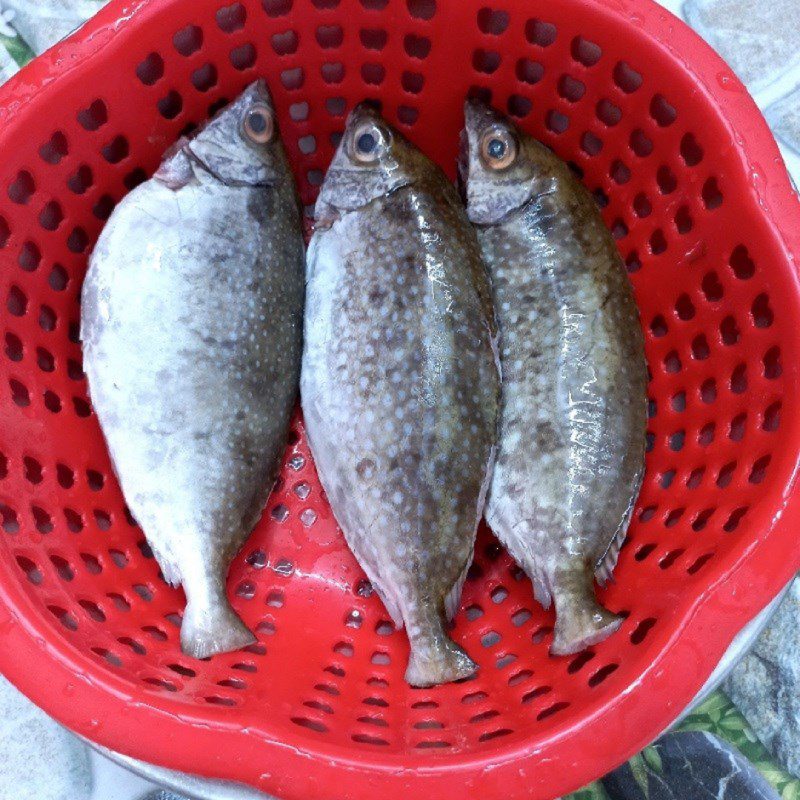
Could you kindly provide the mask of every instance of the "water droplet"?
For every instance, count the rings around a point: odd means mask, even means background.
[[[743,90],[743,86],[730,71],[721,71],[715,76],[720,87],[724,90],[732,92],[741,93]]]
[[[304,467],[305,463],[305,457],[301,454],[297,453],[291,457],[287,465],[293,470],[298,471]]]

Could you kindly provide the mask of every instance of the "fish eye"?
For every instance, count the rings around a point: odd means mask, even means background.
[[[373,134],[369,132],[362,133],[357,141],[356,146],[359,152],[366,155],[372,154],[377,144],[377,140]]]
[[[271,109],[265,106],[256,106],[247,112],[243,125],[245,134],[249,140],[257,144],[266,144],[272,139],[274,132],[274,119]]]
[[[506,143],[497,138],[493,138],[488,142],[487,151],[491,158],[496,159],[500,159],[505,155],[507,148]]]
[[[360,126],[354,131],[352,139],[353,145],[352,144],[353,155],[356,160],[363,163],[371,163],[377,161],[387,138],[380,129],[374,123],[370,122]]]
[[[484,161],[491,169],[498,170],[506,168],[515,161],[517,154],[517,144],[515,138],[508,132],[504,130],[490,130],[484,136],[481,142],[481,154]]]

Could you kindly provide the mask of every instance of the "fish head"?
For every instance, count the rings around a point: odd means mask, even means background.
[[[491,225],[497,223],[538,196],[552,192],[556,183],[557,161],[554,155],[543,145],[523,132],[511,121],[480,100],[470,98],[465,105],[465,127],[461,134],[459,162],[459,177],[470,220],[475,224]]]
[[[213,177],[228,185],[245,185],[250,186],[273,185],[285,178],[288,171],[288,163],[278,131],[276,115],[266,83],[260,80],[252,84],[233,102],[219,112],[182,145],[182,150],[197,164]]]
[[[355,210],[414,182],[436,168],[420,151],[384,120],[379,111],[368,103],[360,103],[349,115],[344,132],[326,175],[315,207],[315,228],[327,227],[344,213]]]

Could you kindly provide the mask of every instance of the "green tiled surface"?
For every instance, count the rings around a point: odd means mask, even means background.
[[[33,53],[20,37],[13,38],[0,34],[0,43],[8,52],[11,57],[21,66],[27,63],[33,57]]]
[[[765,748],[756,738],[744,718],[722,691],[717,691],[680,724],[677,730],[698,730],[710,732],[732,744],[757,767],[764,776],[776,789],[782,800],[800,800],[800,781],[784,771],[773,761]],[[598,782],[568,796],[565,800],[610,800],[609,796]],[[648,758],[649,748],[634,759]]]

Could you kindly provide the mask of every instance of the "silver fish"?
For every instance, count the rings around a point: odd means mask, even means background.
[[[229,605],[224,585],[229,565],[259,518],[277,475],[299,382],[304,290],[304,251],[298,201],[266,86],[258,81],[189,140],[178,142],[153,178],[130,193],[114,211],[94,250],[82,295],[82,333],[85,367],[93,400],[126,501],[144,531],[167,581],[184,587],[188,601],[181,629],[181,645],[185,653],[200,658],[246,646],[255,639]]]
[[[491,317],[490,290],[475,235],[456,192],[440,170],[366,105],[353,110],[316,204],[316,229],[308,253],[307,301],[301,395],[309,440],[324,489],[350,546],[397,626],[405,624],[412,648],[405,679],[414,686],[429,686],[471,675],[477,666],[447,635],[447,621],[457,608],[485,499],[496,432],[499,386]]]
[[[462,182],[466,183],[469,218],[474,222],[491,277],[500,334],[503,391],[498,456],[485,513],[489,524],[533,582],[536,598],[547,608],[554,600],[557,619],[551,653],[574,653],[605,638],[618,628],[622,620],[597,603],[592,579],[606,584],[613,572],[641,484],[644,469],[647,377],[642,334],[632,290],[616,247],[590,194],[553,153],[482,103],[466,103],[466,132],[462,139]]]

